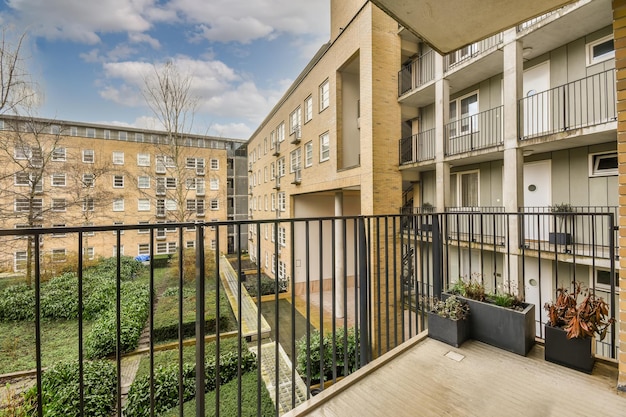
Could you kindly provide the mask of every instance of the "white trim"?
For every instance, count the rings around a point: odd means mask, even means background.
[[[613,40],[613,35],[611,34],[592,42],[586,43],[586,62],[587,66],[593,65],[615,58],[615,49],[609,52],[603,54],[596,57],[593,56],[593,48],[599,45]]]

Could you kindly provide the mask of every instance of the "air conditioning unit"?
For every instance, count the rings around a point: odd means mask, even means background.
[[[292,184],[299,185],[301,184],[301,168],[300,170],[299,168],[295,170],[294,175],[294,179],[292,182]]]

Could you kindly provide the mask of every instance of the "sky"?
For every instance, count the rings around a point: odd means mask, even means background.
[[[3,0],[0,4],[0,24],[12,39],[24,32],[28,38],[21,52],[28,72],[41,92],[41,103],[36,116],[61,120],[159,129],[154,116],[141,94],[145,76],[160,64],[172,60],[185,75],[192,77],[192,94],[200,99],[194,121],[193,132],[224,137],[248,139],[321,45],[329,40],[329,0]]]

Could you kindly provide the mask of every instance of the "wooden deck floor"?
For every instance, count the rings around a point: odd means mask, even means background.
[[[537,344],[526,358],[478,342],[469,341],[458,349],[428,338],[423,333],[392,351],[288,413],[286,416],[460,416],[538,416],[626,416],[626,395],[616,392],[617,367],[597,360],[592,376],[544,361],[543,347]],[[445,355],[450,352],[461,355],[455,359]]]

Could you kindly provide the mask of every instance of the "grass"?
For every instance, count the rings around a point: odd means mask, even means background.
[[[0,374],[34,369],[36,365],[35,356],[35,327],[34,322],[0,322]],[[78,357],[78,320],[59,321],[41,321],[41,338],[42,366],[46,367],[57,363],[59,359],[70,360]],[[90,331],[92,323],[84,321],[83,334],[85,335]]]
[[[19,276],[14,276],[2,278],[0,278],[0,291],[2,291],[7,287],[16,285],[26,283],[26,279],[24,276],[18,275]]]
[[[272,401],[262,381],[258,381],[256,370],[243,375],[241,381],[241,403],[238,402],[238,382],[236,379],[220,387],[220,395],[219,399],[220,409],[220,415],[227,416],[234,416],[238,415],[238,406],[241,406],[241,417],[249,417],[257,416],[257,383],[261,382],[261,407],[260,416],[275,416],[275,409]],[[216,393],[213,390],[205,395],[205,416],[215,416]],[[194,399],[183,404],[184,415],[195,416],[196,400]],[[179,414],[179,406],[161,414],[165,417],[177,417]]]
[[[155,352],[154,359],[154,367],[170,365],[174,363],[178,363],[178,357],[179,349],[176,348],[171,350]],[[238,352],[238,338],[230,338],[221,340],[220,345],[220,353],[223,354],[227,352]],[[195,346],[183,346],[183,363],[195,363],[195,353],[196,351]],[[149,374],[150,367],[149,356],[143,356],[136,375],[136,378]],[[216,342],[205,343],[205,358],[215,357],[216,349]],[[245,341],[242,341],[242,350],[247,350],[247,345]]]

